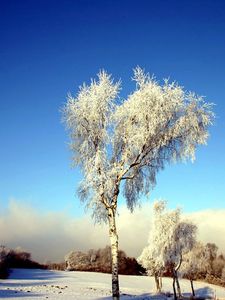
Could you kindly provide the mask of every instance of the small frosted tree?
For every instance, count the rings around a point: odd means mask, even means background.
[[[112,291],[114,300],[119,298],[118,264],[118,238],[115,219],[118,205],[118,197],[122,190],[129,209],[133,211],[141,194],[146,193],[155,185],[157,172],[169,163],[195,157],[195,150],[197,145],[206,143],[208,136],[208,127],[211,123],[213,116],[210,104],[205,103],[202,98],[192,93],[186,92],[176,82],[169,83],[166,79],[162,85],[138,67],[134,71],[134,79],[137,88],[124,100],[118,98],[120,83],[112,80],[110,75],[103,71],[98,74],[98,80],[92,80],[89,86],[84,84],[74,98],[70,94],[63,110],[63,116],[69,130],[71,138],[71,148],[74,154],[73,159],[74,165],[80,167],[83,173],[83,180],[78,190],[81,200],[86,202],[87,207],[92,209],[93,215],[97,221],[108,221],[112,255]]]
[[[142,252],[140,256],[138,258],[138,262],[146,269],[149,276],[154,276],[156,287],[156,291],[157,293],[161,293],[162,287],[162,279],[161,277],[164,269],[163,262],[157,259],[153,247],[154,249],[154,244],[149,244],[149,246],[145,247]]]
[[[209,264],[208,259],[209,261],[208,249],[202,243],[198,242],[196,242],[192,249],[184,255],[183,260],[183,261],[180,272],[186,278],[190,280],[192,293],[193,298],[195,296],[195,292],[194,288],[193,281],[199,278],[201,278],[202,274],[206,273],[209,266]]]
[[[196,226],[189,222],[181,220],[181,213],[180,209],[177,209],[169,211],[166,208],[166,201],[158,201],[154,204],[153,225],[149,236],[148,245],[137,260],[148,270],[149,274],[155,276],[156,288],[158,292],[161,292],[161,287],[162,287],[160,278],[163,272],[169,269],[173,277],[173,281],[174,297],[176,298],[176,283],[179,296],[181,296],[180,286],[178,279],[178,271],[181,265],[183,255],[189,251],[193,247],[195,240]]]
[[[139,263],[147,270],[149,275],[153,275],[155,279],[156,287],[156,291],[160,294],[162,286],[162,281],[161,277],[166,268],[165,263],[166,265],[165,258],[165,252],[167,248],[168,242],[173,233],[174,229],[174,222],[171,222],[173,214],[174,219],[178,212],[178,210],[173,211],[172,214],[165,211],[166,209],[166,201],[155,201],[153,208],[153,212],[152,227],[149,234],[148,245],[143,250],[141,254],[138,258]]]
[[[181,292],[180,286],[178,278],[178,273],[180,268],[183,261],[183,257],[186,253],[192,249],[195,243],[196,239],[196,233],[197,229],[196,225],[192,224],[191,222],[185,221],[186,222],[182,221],[177,224],[174,233],[172,237],[170,246],[168,254],[169,259],[168,260],[169,263],[172,267],[173,276],[174,280],[173,285],[175,291],[175,281],[176,283],[178,292],[178,296],[181,298],[182,297]]]

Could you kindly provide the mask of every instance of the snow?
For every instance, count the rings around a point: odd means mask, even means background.
[[[74,272],[58,271],[38,270],[14,269],[8,279],[4,280],[0,280],[0,299],[24,299],[29,300],[40,299],[61,299],[65,300],[70,299],[78,299],[83,300],[94,299],[111,300],[111,275],[107,274],[90,272]],[[144,300],[152,299],[157,300],[163,300],[168,298],[164,295],[158,295],[154,293],[154,278],[143,276],[134,276],[120,275],[120,282],[121,300],[127,300],[129,299]],[[196,290],[196,295],[208,298],[212,297],[216,297],[220,299],[225,298],[225,288],[220,287],[202,282],[193,282]],[[172,278],[163,278],[163,291],[167,294],[172,293]],[[190,295],[190,285],[188,280],[181,280],[181,289],[184,296]],[[172,296],[167,299],[172,299],[174,298]]]

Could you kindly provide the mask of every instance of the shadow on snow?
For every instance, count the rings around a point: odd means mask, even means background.
[[[162,293],[163,294],[158,294],[144,293],[139,295],[135,295],[122,293],[120,295],[121,300],[133,300],[131,299],[140,300],[165,300],[174,299],[173,295],[171,292],[170,296]],[[213,299],[214,297],[214,293],[213,289],[206,286],[207,287],[200,288],[195,290],[195,294],[197,295],[193,298],[191,293],[183,293],[182,296],[183,296],[182,299],[194,299],[198,300]],[[110,296],[106,296],[108,297],[104,297],[96,298],[99,300],[112,300],[112,297]]]
[[[47,270],[37,269],[29,269],[31,270],[25,269],[13,269],[10,274],[9,279],[22,280],[43,280],[43,281],[55,279],[65,277],[65,274],[59,273],[61,272]]]
[[[30,291],[24,292],[26,291],[17,291],[9,289],[6,290],[0,290],[0,296],[1,300],[3,298],[18,298],[16,297],[20,298],[33,297],[37,297],[42,296],[37,294],[31,293]]]
[[[65,277],[65,273],[63,274],[59,272],[37,269],[23,270],[25,269],[13,269],[10,274],[9,278],[0,282],[0,294],[0,298],[12,298],[10,297],[16,298],[39,297],[43,295],[35,293],[29,290],[29,287],[35,286],[39,286],[46,287],[53,284],[55,279],[56,280],[59,278]],[[5,289],[1,289],[2,284]],[[24,286],[27,289],[23,290]],[[17,282],[20,281],[22,282]]]

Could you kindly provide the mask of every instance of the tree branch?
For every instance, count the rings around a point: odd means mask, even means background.
[[[121,178],[121,180],[133,179],[135,176],[134,175],[132,176],[126,176]]]

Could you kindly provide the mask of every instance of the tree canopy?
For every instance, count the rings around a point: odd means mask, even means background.
[[[121,86],[121,82],[116,82],[104,71],[99,72],[97,80],[92,80],[90,85],[83,84],[75,97],[69,95],[68,100],[63,110],[64,119],[71,134],[71,148],[74,154],[73,159],[74,165],[80,166],[84,174],[84,178],[78,189],[80,197],[94,211],[93,215],[100,220],[104,219],[107,215],[105,208],[117,206],[117,197],[120,191],[120,186],[123,186],[123,194],[126,200],[128,208],[132,211],[137,203],[141,193],[146,193],[156,184],[156,173],[168,163],[190,158],[194,161],[196,145],[205,144],[208,137],[208,126],[212,123],[213,115],[210,104],[205,102],[203,98],[185,90],[176,83],[164,80],[162,85],[154,78],[144,72],[141,68],[137,67],[134,71],[134,79],[137,88],[124,100],[119,98],[119,93]],[[123,180],[124,184],[120,185]]]

